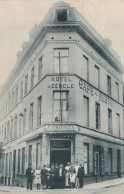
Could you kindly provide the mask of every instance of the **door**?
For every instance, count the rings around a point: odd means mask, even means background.
[[[12,182],[14,185],[15,180],[15,176],[16,164],[16,150],[14,150],[13,153],[13,177]]]
[[[120,150],[117,150],[117,174],[118,178],[121,178],[121,157]]]
[[[70,147],[71,143],[69,140],[59,140],[59,141],[57,140],[53,141],[52,139],[50,146],[51,144],[50,157],[50,163],[54,163],[55,165],[55,163],[60,164],[60,163],[64,165],[68,164],[66,163],[69,162],[71,161],[71,151]]]

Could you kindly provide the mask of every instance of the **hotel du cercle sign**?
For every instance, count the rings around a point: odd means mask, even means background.
[[[72,76],[53,76],[51,77],[50,78],[50,86],[49,84],[48,88],[57,89],[61,89],[59,88],[64,89],[73,89],[74,87],[74,81]]]

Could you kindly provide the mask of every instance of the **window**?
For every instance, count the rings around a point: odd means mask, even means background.
[[[56,12],[56,21],[62,22],[67,21],[67,9],[57,9]]]
[[[23,82],[21,82],[20,87],[20,102],[23,98]]]
[[[28,73],[25,77],[25,96],[27,94],[28,88]]]
[[[5,171],[7,175],[8,173],[8,152],[6,155],[6,168]]]
[[[95,108],[96,122],[96,129],[100,129],[100,104],[96,102],[95,104]]]
[[[67,122],[68,120],[68,97],[69,95],[68,94],[70,93],[66,92],[61,92],[57,91],[59,92],[54,92],[53,95],[53,120],[56,122]]]
[[[32,165],[32,145],[29,146],[29,151],[28,164],[31,165]]]
[[[40,143],[37,143],[36,146],[36,168],[37,170],[40,166]]]
[[[26,131],[26,112],[27,112],[25,107],[23,114],[23,133],[27,132]]]
[[[85,174],[88,174],[89,172],[89,144],[85,143],[84,146],[84,159],[83,157],[84,165],[84,170]]]
[[[94,175],[97,175],[102,174],[100,175],[104,174],[104,148],[100,146],[96,145],[95,144],[93,148],[94,150]]]
[[[20,149],[18,149],[18,173],[20,173],[20,164],[21,154]]]
[[[8,121],[7,126],[7,143],[10,139],[11,141],[11,137],[10,126],[10,121]]]
[[[111,174],[112,174],[112,148],[108,148],[108,164],[107,162],[108,168],[108,173]]]
[[[33,88],[34,84],[34,65],[31,70],[31,88]]]
[[[12,107],[14,107],[15,98],[15,94],[13,90],[12,97]]]
[[[107,93],[110,97],[111,95],[111,77],[107,75]]]
[[[95,80],[95,86],[98,88],[100,88],[100,75],[99,66],[98,68],[95,64],[95,72],[94,76]]]
[[[18,102],[18,85],[16,88],[16,92],[15,103],[16,105]]]
[[[117,130],[116,128],[117,132],[117,136],[121,137],[120,136],[120,114],[117,113],[116,116]]]
[[[84,56],[83,57],[83,79],[87,80],[88,82],[89,80],[89,69],[88,58]]]
[[[14,138],[17,138],[17,115],[15,115],[14,130]]]
[[[111,134],[112,134],[112,110],[108,109],[108,133]]]
[[[19,115],[19,136],[23,134],[23,114],[21,112]]]
[[[62,49],[54,49],[54,73],[60,73],[58,74],[62,73],[60,74],[67,73],[68,73],[68,61],[69,53],[69,49],[64,48]]]
[[[37,125],[40,126],[41,125],[41,121],[42,107],[42,99],[41,95],[38,99],[38,111],[37,115],[38,113],[37,118]]]
[[[116,81],[115,83],[115,97],[118,102],[119,100],[119,85]]]
[[[84,115],[83,120],[84,120],[84,124],[85,126],[89,126],[89,98],[85,96],[83,97],[84,99],[84,111],[83,109],[84,114],[82,115]]]
[[[9,156],[9,174],[11,174],[11,169],[12,165],[11,167],[12,163],[12,155],[10,151]]]
[[[33,129],[33,103],[31,103],[30,106],[30,112],[29,121],[29,125],[30,129]]]
[[[13,131],[13,118],[11,118],[11,134],[12,140],[15,136],[15,131]]]
[[[22,174],[26,173],[25,172],[25,148],[26,147],[22,148]]]
[[[42,57],[39,58],[38,71],[38,80],[39,82],[42,78]]]

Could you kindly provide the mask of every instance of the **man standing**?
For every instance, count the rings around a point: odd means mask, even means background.
[[[26,170],[27,186],[27,190],[28,190],[30,186],[30,190],[32,190],[32,186],[33,176],[33,168],[32,170],[30,163],[29,166]]]
[[[60,189],[64,188],[64,171],[63,166],[64,165],[60,164],[58,174],[59,172],[58,183]]]
[[[76,161],[75,170],[76,171],[75,178],[75,187],[78,188],[79,188],[79,179],[77,175],[78,173],[79,166],[78,161]]]
[[[83,188],[83,182],[84,172],[84,168],[82,164],[80,164],[80,165],[77,176],[78,176],[79,180],[80,188]]]

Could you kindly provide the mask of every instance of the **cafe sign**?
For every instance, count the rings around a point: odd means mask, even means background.
[[[102,92],[99,91],[94,88],[83,80],[81,78],[79,81],[79,88],[85,92],[91,95],[91,96],[95,96],[98,97],[98,100],[108,105],[112,105],[112,102],[110,98],[102,93]]]

